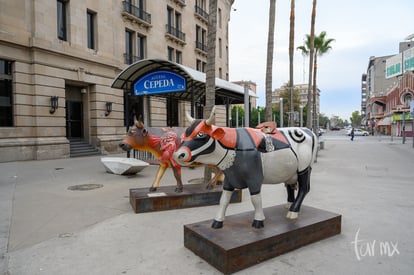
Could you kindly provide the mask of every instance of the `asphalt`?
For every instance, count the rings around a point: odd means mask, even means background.
[[[100,160],[100,156],[66,159],[0,163],[0,274],[24,275],[51,274],[221,274],[218,270],[183,246],[183,225],[214,218],[218,205],[185,209],[135,214],[129,202],[129,188],[150,187],[157,167],[152,165],[133,176],[123,176],[107,173]],[[313,168],[311,180],[311,190],[303,204],[343,215],[341,234],[309,245],[243,270],[236,274],[412,274],[414,259],[414,240],[412,232],[414,225],[414,151],[411,138],[403,145],[400,138],[380,137],[356,137],[354,141],[338,133],[327,133],[323,138],[325,143]],[[262,190],[264,207],[285,203],[285,191],[283,185],[265,185]],[[229,205],[227,215],[253,210],[247,191],[243,191],[243,202]],[[185,185],[203,176],[203,168],[190,169],[183,168],[183,181]],[[167,171],[160,185],[174,187],[175,181],[171,171]],[[74,185],[87,185],[98,188],[90,190],[69,190]]]

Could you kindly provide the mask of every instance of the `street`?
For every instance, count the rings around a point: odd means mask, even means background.
[[[0,163],[0,234],[1,270],[10,274],[177,274],[221,274],[216,269],[183,246],[183,225],[214,218],[218,206],[212,206],[138,214],[134,213],[128,201],[128,188],[149,187],[157,167],[151,166],[135,176],[121,176],[106,173],[98,156],[75,159]],[[412,237],[414,198],[414,151],[411,138],[403,145],[401,139],[382,136],[355,137],[354,142],[341,131],[326,132],[322,137],[325,143],[312,170],[311,189],[303,204],[342,215],[342,233],[240,271],[236,274],[410,274],[414,260],[414,241]],[[286,192],[283,185],[264,185],[262,189],[264,207],[285,203]],[[227,215],[254,210],[248,193],[244,189],[242,202],[228,206]],[[184,184],[203,175],[202,167],[193,170],[185,168],[183,172]],[[76,184],[102,184],[102,188],[86,191],[72,191],[67,188]],[[175,185],[171,171],[167,171],[161,185]]]

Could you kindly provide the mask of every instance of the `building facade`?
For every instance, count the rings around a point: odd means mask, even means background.
[[[413,42],[401,42],[399,46],[399,54],[380,57],[371,57],[368,66],[367,73],[362,75],[361,94],[361,113],[363,117],[362,124],[368,128],[373,133],[379,133],[388,135],[407,136],[412,136],[413,132],[410,105],[414,98],[414,47]]]
[[[308,84],[295,84],[293,88],[296,93],[297,91],[299,102],[299,109],[301,109],[308,104]],[[272,93],[272,104],[280,104],[280,93],[284,91],[289,91],[289,87],[285,85],[279,88],[274,90]],[[316,88],[317,93],[316,96],[316,113],[319,117],[320,109],[320,92],[319,88]],[[295,118],[296,124],[298,124],[300,119],[297,115]],[[311,109],[312,113],[313,109]]]
[[[169,102],[167,97],[127,98],[132,96],[123,90],[111,88],[114,78],[132,63],[149,58],[165,59],[204,73],[207,57],[208,0],[138,0],[120,1],[28,0],[0,1],[0,162],[22,160],[63,158],[70,157],[70,141],[82,139],[104,153],[119,152],[118,143],[124,134],[128,121],[125,101],[139,109],[146,106],[151,114],[150,126],[166,126],[171,116],[175,116],[173,126],[184,126],[183,112],[187,103],[176,100]],[[228,26],[233,0],[219,0],[217,15],[216,76],[224,80],[229,79]]]

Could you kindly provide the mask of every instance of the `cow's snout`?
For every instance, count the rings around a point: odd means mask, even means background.
[[[191,158],[191,155],[189,151],[184,148],[181,148],[174,152],[173,156],[174,160],[182,166],[189,165],[189,162]]]
[[[128,143],[124,142],[120,142],[119,145],[119,147],[125,151],[130,151],[132,148]]]

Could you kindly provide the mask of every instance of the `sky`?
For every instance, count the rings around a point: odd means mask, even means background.
[[[321,92],[320,97],[320,112],[329,117],[336,116],[348,121],[354,111],[361,111],[361,76],[367,71],[369,59],[372,55],[378,57],[398,54],[400,42],[404,42],[406,37],[414,33],[414,0],[395,0],[391,1],[381,0],[318,0],[316,10],[315,35],[319,35],[323,31],[327,32],[326,37],[336,39],[331,44],[332,48],[328,53],[318,58],[317,85]],[[268,28],[269,6],[269,0],[235,0],[229,24],[229,81],[254,81],[257,85],[258,106],[265,107],[265,80]],[[290,0],[276,0],[275,41],[273,64],[272,90],[276,89],[288,82],[289,78],[289,32]],[[302,45],[306,34],[310,34],[310,27],[312,4],[313,0],[295,0],[295,29],[294,84],[308,83],[308,57],[304,58],[302,54],[296,48]]]

